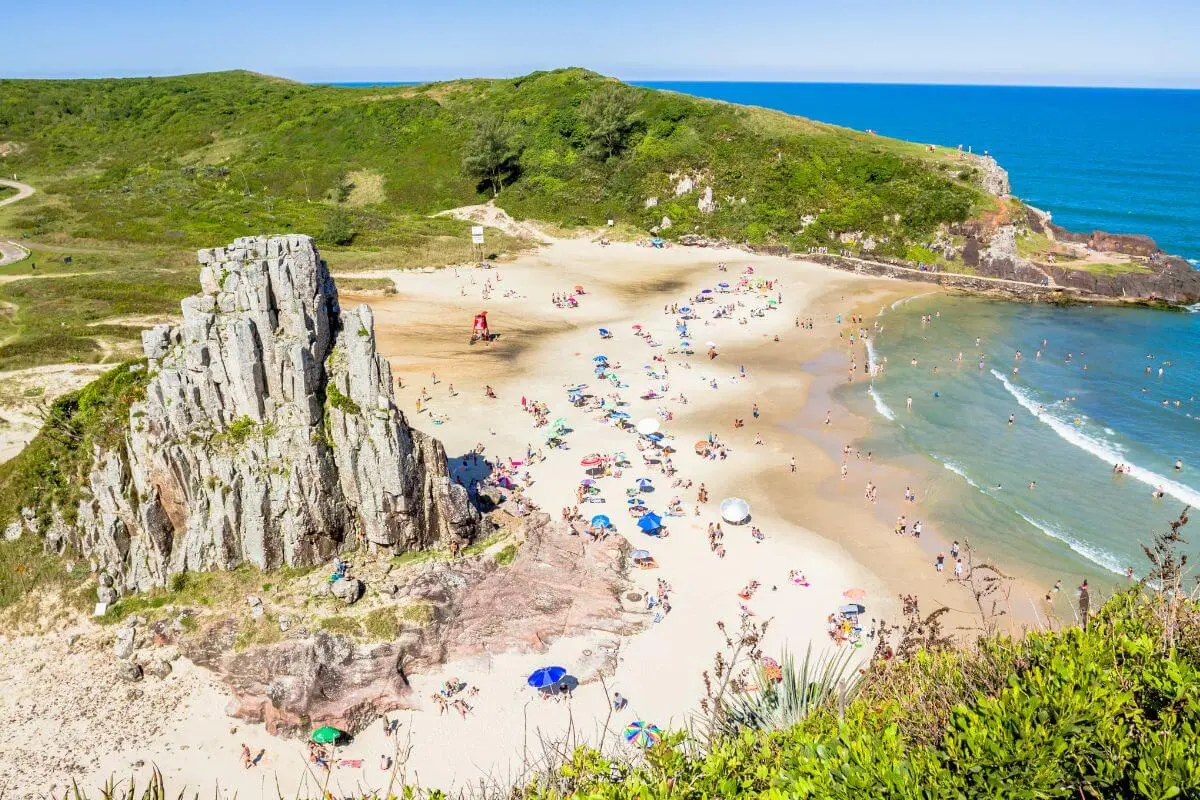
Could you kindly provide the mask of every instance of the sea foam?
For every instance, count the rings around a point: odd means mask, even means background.
[[[882,416],[890,421],[895,421],[895,414],[885,402],[875,389],[872,384],[868,389],[868,393],[872,398],[876,411]]]
[[[1012,384],[1005,375],[994,369],[990,371],[1017,401],[1037,419],[1052,429],[1060,438],[1106,462],[1110,466],[1120,463],[1126,464],[1126,474],[1151,487],[1161,486],[1166,494],[1192,506],[1200,506],[1200,492],[1188,486],[1126,461],[1120,447],[1114,443],[1085,434],[1070,423],[1040,409],[1040,404],[1026,391]]]
[[[1081,541],[1051,524],[1031,517],[1020,511],[1016,511],[1017,515],[1033,526],[1052,538],[1062,542],[1075,552],[1094,564],[1119,575],[1124,575],[1125,571],[1117,557],[1113,554],[1105,550]]]
[[[973,487],[982,491],[982,487],[968,476],[963,466],[949,459],[945,459],[933,453],[933,456],[942,462],[944,468],[960,476],[969,484]]]

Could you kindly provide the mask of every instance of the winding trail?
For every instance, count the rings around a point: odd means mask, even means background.
[[[29,254],[29,250],[14,242],[4,240],[0,240],[0,267],[25,259]],[[18,190],[15,195],[0,200],[0,207],[14,203],[27,198],[35,193],[34,187],[17,181],[0,179],[0,186],[6,186]]]

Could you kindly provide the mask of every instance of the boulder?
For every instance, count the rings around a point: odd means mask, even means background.
[[[172,671],[172,665],[168,660],[162,659],[153,659],[144,667],[144,672],[156,678],[162,679],[168,676]]]
[[[364,591],[364,584],[360,580],[348,577],[329,583],[331,594],[349,605],[355,603],[362,595]]]
[[[113,651],[115,656],[119,659],[127,659],[131,657],[136,649],[137,632],[135,627],[131,625],[125,625],[117,630],[116,636],[113,645]]]
[[[132,683],[141,681],[144,676],[143,668],[135,662],[131,661],[122,661],[118,666],[117,675],[121,680]]]

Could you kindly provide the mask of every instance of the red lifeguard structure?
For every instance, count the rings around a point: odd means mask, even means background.
[[[470,342],[472,345],[477,341],[481,340],[486,342],[490,342],[490,332],[488,326],[487,315],[487,311],[481,311],[474,316],[472,333]]]

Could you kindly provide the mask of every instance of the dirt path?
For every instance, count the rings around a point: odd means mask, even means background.
[[[22,260],[29,255],[28,249],[10,241],[0,240],[0,267]],[[0,200],[0,206],[8,205],[24,199],[34,194],[35,190],[32,186],[12,180],[0,179],[0,186],[7,186],[17,190],[17,194]]]
[[[16,181],[4,179],[0,179],[0,185],[11,187],[17,190],[17,195],[0,200],[0,206],[6,205],[20,201],[34,194],[35,190],[32,186]]]

